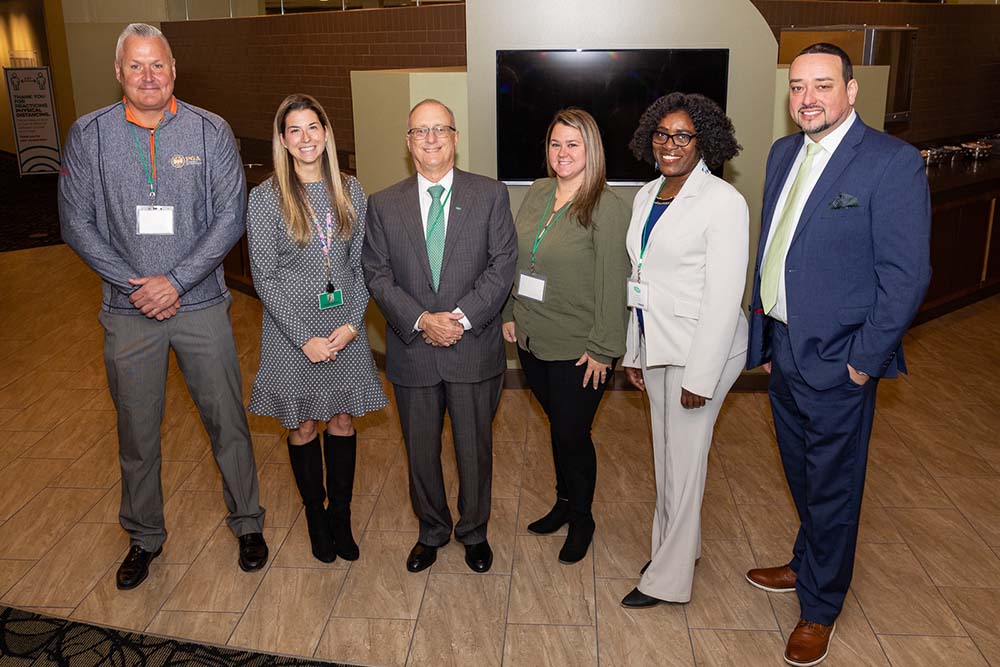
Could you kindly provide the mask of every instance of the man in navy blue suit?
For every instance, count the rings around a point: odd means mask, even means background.
[[[750,570],[746,578],[756,587],[775,592],[796,592],[800,602],[800,620],[788,639],[784,660],[794,666],[816,665],[825,658],[852,577],[867,458],[878,380],[906,371],[900,341],[920,305],[929,282],[930,197],[922,159],[914,147],[866,126],[852,108],[859,88],[848,56],[839,47],[821,42],[806,48],[792,62],[789,72],[789,112],[803,132],[776,141],[767,160],[761,236],[756,260],[747,367],[763,366],[769,373],[769,394],[783,467],[801,523],[788,565]]]

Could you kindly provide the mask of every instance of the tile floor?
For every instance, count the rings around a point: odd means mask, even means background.
[[[236,541],[225,526],[219,479],[195,410],[175,368],[168,382],[170,400],[163,428],[165,509],[170,537],[147,582],[133,592],[116,591],[112,577],[128,545],[116,519],[119,486],[114,415],[102,369],[97,278],[64,246],[0,253],[0,461],[0,603],[112,626],[214,643],[373,665],[568,665],[776,665],[798,612],[794,596],[768,595],[742,581],[746,568],[784,561],[796,526],[776,451],[765,394],[733,394],[727,401],[716,430],[703,515],[703,547],[691,603],[630,612],[618,606],[647,557],[653,494],[647,413],[640,393],[609,392],[594,427],[599,456],[595,544],[583,562],[566,567],[555,560],[562,538],[527,535],[525,525],[546,510],[552,498],[553,476],[544,419],[526,390],[505,391],[495,426],[495,498],[490,537],[497,557],[489,575],[474,575],[465,567],[460,546],[452,542],[429,571],[409,575],[403,563],[417,533],[406,490],[405,458],[394,409],[359,420],[360,446],[354,515],[362,556],[357,562],[324,564],[313,560],[279,425],[268,418],[250,417],[273,558],[265,571],[247,575],[236,567]],[[918,327],[906,337],[911,376],[881,384],[855,577],[827,665],[1000,666],[1000,313],[999,296]],[[257,363],[260,304],[238,293],[231,313],[248,389]],[[446,456],[446,481],[455,493],[454,457]]]

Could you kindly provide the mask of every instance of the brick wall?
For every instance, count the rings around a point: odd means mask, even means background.
[[[170,41],[178,66],[177,97],[226,117],[236,135],[270,141],[273,116],[281,100],[290,93],[303,92],[315,96],[329,113],[342,163],[346,167],[345,155],[354,153],[354,142],[350,70],[451,66],[466,64],[464,4],[419,7],[329,12],[197,21],[165,22],[161,28]]]
[[[1000,129],[1000,7],[985,5],[954,5],[862,2],[852,1],[752,0],[777,36],[781,26],[801,26],[843,24],[910,25],[918,28],[917,56],[910,122],[892,132],[913,143]]]

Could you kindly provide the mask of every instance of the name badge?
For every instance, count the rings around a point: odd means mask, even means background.
[[[343,301],[342,290],[338,289],[331,292],[325,292],[318,294],[319,309],[323,310],[342,305]]]
[[[519,296],[542,302],[544,299],[546,281],[544,276],[536,274],[520,273],[517,292]]]
[[[136,206],[137,234],[142,235],[174,235],[174,206],[160,206],[140,205]]]
[[[627,303],[628,307],[637,308],[644,310],[649,310],[649,289],[646,283],[633,280],[629,280],[627,284]]]

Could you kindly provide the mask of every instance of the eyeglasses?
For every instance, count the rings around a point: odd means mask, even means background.
[[[692,134],[684,132],[673,134],[666,133],[658,130],[654,130],[652,136],[652,142],[657,145],[665,145],[669,139],[672,139],[675,146],[680,147],[684,147],[688,146],[693,138],[697,137],[697,134]]]
[[[407,135],[412,138],[422,140],[426,138],[430,132],[433,132],[436,137],[441,138],[447,137],[451,132],[456,132],[456,128],[450,126],[438,125],[433,127],[428,127],[412,128],[407,130]]]

